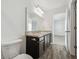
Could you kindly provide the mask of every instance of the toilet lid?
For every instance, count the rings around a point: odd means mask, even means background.
[[[30,55],[26,54],[21,54],[17,56],[12,59],[33,59]]]

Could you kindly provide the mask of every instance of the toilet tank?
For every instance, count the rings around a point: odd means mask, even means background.
[[[18,39],[16,40],[10,41],[6,41],[1,43],[1,50],[3,57],[3,59],[11,59],[17,56],[18,54],[19,56],[20,50],[22,39]]]

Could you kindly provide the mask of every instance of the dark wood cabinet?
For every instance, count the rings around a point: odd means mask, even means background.
[[[30,37],[31,36],[26,36],[26,40],[27,38],[26,43],[27,43],[26,46],[26,53],[30,55],[34,58],[38,58],[39,56],[39,52],[38,54],[39,50],[39,42],[35,39],[39,39],[38,38]]]
[[[50,36],[51,33],[44,35],[40,37],[35,37],[30,35],[26,35],[26,53],[30,55],[35,59],[37,59],[44,54],[45,50],[49,47],[51,42],[49,41],[51,41]],[[49,36],[49,37],[48,38],[48,36]]]

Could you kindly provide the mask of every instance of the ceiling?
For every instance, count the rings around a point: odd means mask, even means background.
[[[40,6],[43,10],[48,11],[53,9],[58,8],[64,5],[67,5],[69,1],[70,0],[33,0],[33,1],[35,5],[39,5],[39,8]]]
[[[68,4],[69,4],[70,0],[27,0],[26,2],[28,3],[26,3],[28,6],[28,10],[29,8],[28,13],[32,16],[30,17],[34,17],[34,13],[33,15],[34,12],[34,9],[33,8],[38,6],[43,10],[45,14],[51,15],[60,13],[65,12],[66,9]],[[35,17],[37,16],[36,14]]]

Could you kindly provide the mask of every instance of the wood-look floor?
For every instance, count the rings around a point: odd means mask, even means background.
[[[75,59],[75,57],[69,55],[66,50],[64,46],[62,45],[52,44],[54,45],[52,45],[45,51],[44,55],[39,58],[40,59]]]

